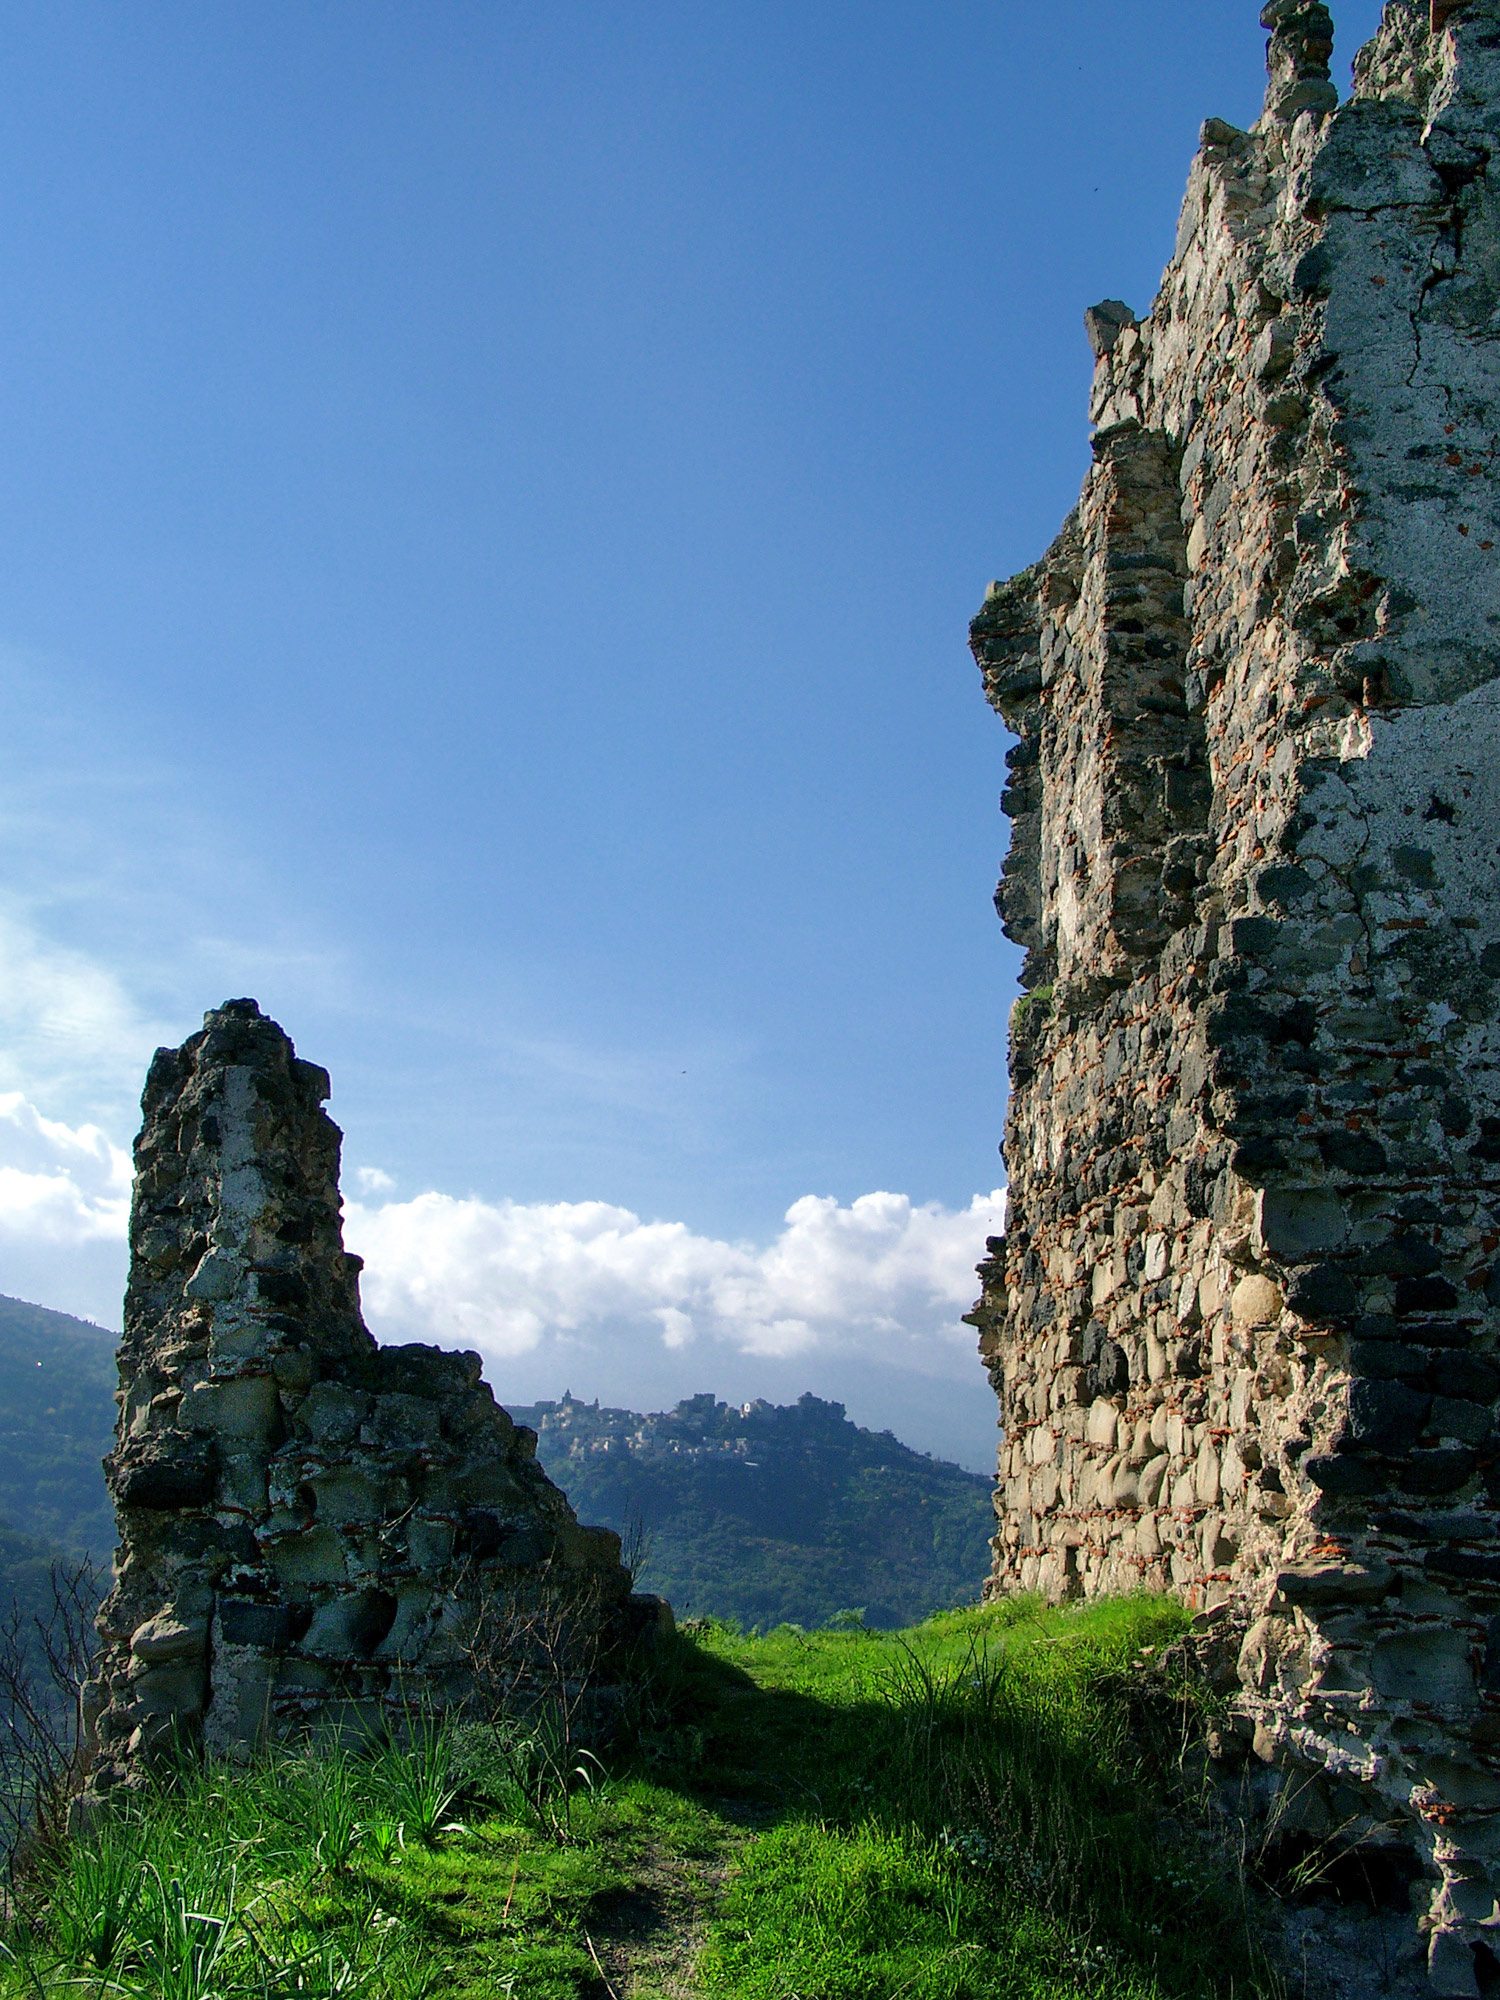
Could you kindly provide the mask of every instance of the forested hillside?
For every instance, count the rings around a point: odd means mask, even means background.
[[[68,1315],[7,1297],[0,1297],[0,1525],[58,1546],[107,1558],[114,1546],[113,1519],[100,1461],[110,1446],[115,1418],[115,1333]]]
[[[766,1630],[784,1621],[819,1627],[840,1611],[862,1611],[869,1624],[894,1629],[940,1609],[976,1601],[988,1567],[993,1518],[988,1480],[849,1422],[843,1405],[805,1395],[794,1406],[727,1405],[706,1394],[687,1399],[670,1412],[647,1415],[565,1399],[511,1410],[539,1432],[539,1459],[585,1520],[614,1527],[628,1537],[638,1524],[647,1545],[641,1583],[669,1597],[680,1614],[712,1614]]]

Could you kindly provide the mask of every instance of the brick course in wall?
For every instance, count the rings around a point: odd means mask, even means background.
[[[1249,133],[1209,119],[1191,174],[1175,254],[1146,317],[1113,300],[1092,310],[1094,459],[1077,508],[1041,562],[988,594],[971,634],[989,698],[1016,736],[1005,803],[1014,830],[996,903],[1027,961],[1011,1026],[1007,1235],[992,1241],[973,1323],[1004,1410],[992,1592],[1166,1590],[1244,1626],[1238,1711],[1272,1785],[1291,1772],[1326,1826],[1410,1876],[1435,1993],[1473,1996],[1500,1979],[1500,557],[1500,0],[1392,0],[1341,107],[1328,76],[1333,24],[1323,6],[1273,0],[1266,112]]]

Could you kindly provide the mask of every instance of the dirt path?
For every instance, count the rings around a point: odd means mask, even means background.
[[[696,1862],[654,1847],[641,1856],[639,1875],[630,1888],[597,1898],[585,1933],[600,1973],[595,2000],[687,2000],[693,1990],[693,1975],[706,1938],[709,1921],[733,1866],[734,1853]]]

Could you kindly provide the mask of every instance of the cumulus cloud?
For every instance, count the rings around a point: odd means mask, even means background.
[[[765,1249],[698,1234],[679,1222],[649,1221],[610,1203],[493,1203],[432,1193],[378,1206],[351,1205],[347,1240],[367,1260],[363,1288],[367,1316],[380,1337],[458,1342],[504,1362],[546,1358],[553,1367],[625,1342],[639,1353],[645,1340],[678,1355],[693,1351],[701,1364],[716,1352],[777,1362],[841,1354],[927,1374],[951,1374],[955,1361],[972,1370],[972,1336],[959,1319],[976,1292],[973,1270],[987,1237],[1003,1227],[1004,1193],[998,1190],[957,1211],[880,1191],[842,1205],[833,1197],[805,1196],[791,1206],[779,1233]]]
[[[0,1092],[0,1292],[36,1300],[109,1323],[118,1323],[124,1271],[131,1174],[130,1156],[93,1123],[74,1126],[44,1116],[21,1092]]]
[[[501,1400],[524,1403],[568,1388],[638,1407],[657,1407],[697,1390],[787,1400],[807,1389],[848,1401],[857,1420],[889,1426],[908,1439],[982,1467],[992,1453],[993,1408],[960,1317],[977,1291],[973,1271],[988,1236],[1003,1228],[1005,1193],[996,1190],[957,1210],[882,1191],[848,1202],[810,1194],[795,1202],[766,1246],[702,1235],[680,1221],[652,1221],[608,1202],[490,1202],[429,1191],[407,1200],[382,1199],[395,1184],[381,1169],[354,1170],[361,1197],[347,1206],[346,1241],[367,1260],[362,1287],[366,1318],[380,1340],[420,1340],[480,1350]],[[0,1291],[117,1326],[125,1278],[130,1156],[98,1125],[49,1118],[21,1091],[0,1092]]]

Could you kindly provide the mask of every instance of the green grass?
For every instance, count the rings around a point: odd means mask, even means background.
[[[412,1756],[331,1754],[189,1775],[37,1869],[23,1886],[0,1993],[235,2000],[248,1995],[384,2000],[599,2000],[692,1992],[710,2000],[1161,2000],[1261,1994],[1240,1884],[1162,1816],[1174,1745],[1164,1704],[1144,1704],[1132,1662],[1181,1631],[1178,1607],[1136,1599],[1054,1614],[1024,1602],[942,1615],[905,1634],[697,1631],[661,1653],[632,1701],[632,1746],[576,1788],[566,1815],[514,1781],[515,1766],[474,1733],[418,1732]]]

